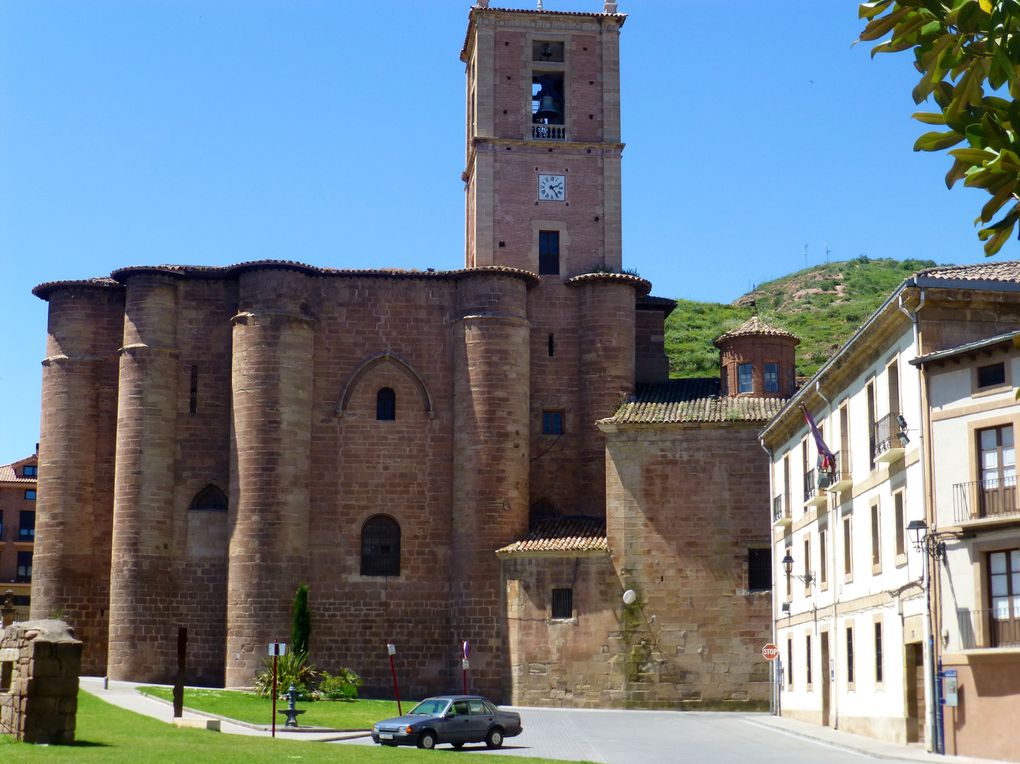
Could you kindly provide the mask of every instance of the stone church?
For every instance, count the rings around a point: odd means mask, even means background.
[[[459,271],[345,270],[270,260],[219,267],[165,265],[121,268],[105,278],[41,284],[34,293],[48,302],[32,617],[62,612],[84,642],[83,671],[136,681],[168,681],[175,672],[177,626],[189,628],[188,682],[249,687],[271,640],[289,638],[291,601],[298,583],[309,583],[312,619],[311,662],[323,669],[349,666],[365,677],[367,694],[389,691],[388,641],[394,643],[404,691],[414,696],[459,688],[462,642],[470,641],[470,687],[503,702],[589,706],[707,707],[765,702],[770,685],[759,652],[771,629],[768,472],[755,434],[793,391],[795,338],[754,320],[719,339],[722,375],[715,379],[669,380],[662,325],[675,303],[649,295],[650,283],[622,269],[619,37],[626,18],[607,2],[601,13],[506,9],[472,6],[462,56],[467,75],[466,266]]]

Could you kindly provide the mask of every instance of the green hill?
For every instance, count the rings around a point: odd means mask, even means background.
[[[935,262],[927,260],[870,259],[863,256],[853,260],[815,266],[763,284],[729,304],[699,302],[681,299],[666,323],[665,345],[672,377],[714,376],[718,374],[718,351],[711,343],[716,337],[734,328],[757,312],[765,322],[794,333],[802,339],[798,349],[798,374],[810,376],[849,338],[905,278],[919,270],[936,266]]]

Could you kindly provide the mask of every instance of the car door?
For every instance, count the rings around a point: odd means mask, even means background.
[[[493,722],[494,716],[483,700],[479,698],[468,699],[468,705],[470,713],[470,722],[468,726],[468,735],[467,742],[480,742],[484,741],[490,726]]]
[[[468,702],[464,700],[455,700],[451,705],[446,717],[442,735],[443,742],[456,743],[464,743],[470,740],[470,729],[471,719]]]

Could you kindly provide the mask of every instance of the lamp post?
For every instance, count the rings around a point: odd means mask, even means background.
[[[931,686],[931,692],[926,694],[931,704],[930,711],[926,708],[931,734],[931,749],[937,753],[944,753],[944,737],[941,694],[941,659],[936,662],[933,626],[932,578],[931,567],[933,562],[937,576],[939,561],[945,559],[946,546],[943,534],[929,530],[924,520],[918,519],[909,522],[906,527],[916,551],[923,553],[923,573],[922,578],[925,601],[925,630],[926,634],[925,655],[926,686]]]
[[[797,579],[804,583],[805,585],[810,586],[814,580],[814,577],[808,570],[802,575],[792,573],[794,560],[788,551],[781,562],[785,573],[788,578],[792,577]]]

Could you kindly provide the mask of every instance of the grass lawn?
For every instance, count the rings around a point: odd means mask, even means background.
[[[370,729],[375,722],[398,715],[396,701],[370,700],[361,699],[355,702],[333,701],[298,701],[297,707],[307,712],[297,717],[300,725],[346,730]],[[185,689],[184,707],[245,722],[267,726],[271,724],[272,710],[271,699],[260,697],[252,693],[229,690]],[[172,689],[163,687],[144,687],[139,690],[148,695],[172,702]],[[414,706],[414,702],[402,701],[402,707],[405,712]],[[278,714],[276,723],[281,726],[286,717]],[[286,708],[286,701],[278,701],[277,710]]]
[[[202,730],[177,728],[169,724],[114,707],[83,691],[79,695],[76,742],[73,746],[37,746],[13,742],[9,736],[0,735],[0,761],[22,764],[59,761],[81,764],[171,764],[209,762],[220,764],[249,764],[289,762],[343,764],[371,764],[386,762],[427,762],[465,754],[452,749],[429,751],[407,748],[383,748],[376,746],[330,744],[230,735]],[[468,757],[472,762],[498,763],[501,758],[471,751]],[[546,759],[514,757],[514,764],[534,764],[551,761]]]

